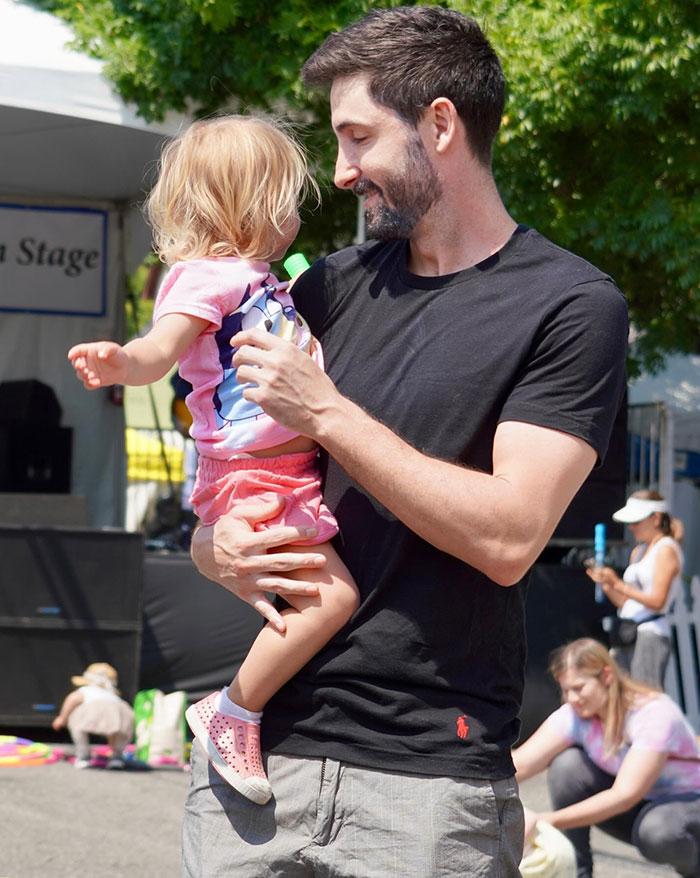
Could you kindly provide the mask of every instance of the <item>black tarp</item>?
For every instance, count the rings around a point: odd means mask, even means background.
[[[528,651],[525,672],[525,685],[521,715],[521,740],[525,740],[561,702],[558,686],[548,673],[549,656],[554,649],[572,640],[582,637],[592,637],[606,644],[607,640],[601,625],[602,616],[613,614],[614,608],[608,602],[597,604],[594,598],[594,585],[582,567],[570,567],[563,564],[539,564],[533,565],[526,605],[526,624]]]
[[[143,624],[140,685],[141,689],[158,688],[164,691],[186,690],[190,701],[195,700],[230,682],[263,622],[262,617],[247,604],[223,588],[200,575],[187,553],[147,553],[144,557],[144,583]]]

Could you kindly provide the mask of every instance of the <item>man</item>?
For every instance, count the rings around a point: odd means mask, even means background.
[[[337,548],[360,588],[363,603],[351,621],[267,706],[261,731],[274,800],[264,807],[249,804],[218,779],[196,747],[184,829],[185,875],[426,877],[474,875],[507,878],[517,875],[524,829],[509,751],[517,736],[525,651],[523,610],[527,574],[572,498],[605,449],[623,388],[627,325],[625,302],[609,277],[512,220],[501,201],[491,174],[491,149],[505,101],[500,62],[474,21],[436,6],[378,10],[325,41],[304,67],[305,84],[330,86],[332,124],[339,144],[335,184],[365,196],[369,243],[318,261],[295,285],[295,300],[324,349],[328,375],[290,346],[261,332],[243,332],[232,339],[240,380],[256,383],[247,394],[280,422],[316,440],[328,454],[324,496],[341,525]],[[196,533],[193,555],[200,569],[251,603],[281,631],[283,622],[263,593],[314,593],[317,562],[312,552],[278,550],[301,535],[293,528],[257,535],[254,512],[246,521],[227,519]]]

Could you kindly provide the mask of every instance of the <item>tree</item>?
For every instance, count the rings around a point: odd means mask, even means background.
[[[657,367],[664,351],[700,349],[700,73],[700,19],[691,0],[662,0],[480,0],[443,2],[482,21],[503,61],[510,89],[504,122],[495,154],[495,174],[513,215],[608,271],[626,293],[638,338],[633,349],[639,365]],[[42,0],[42,4],[71,22],[80,48],[107,61],[107,72],[124,98],[137,104],[145,118],[158,119],[170,108],[202,115],[227,107],[281,109],[305,124],[304,137],[322,179],[329,181],[334,151],[326,101],[304,93],[299,78],[300,65],[327,34],[362,16],[369,8],[399,5],[391,0],[268,0],[264,3],[239,0]],[[354,230],[355,200],[328,187],[323,211],[310,218],[299,243],[311,254],[324,253],[350,242]]]
[[[615,278],[629,299],[631,317],[639,336],[633,348],[638,364],[652,369],[660,364],[663,351],[698,351],[700,343],[700,117],[700,21],[695,3],[627,0],[521,0],[517,3],[477,0],[453,5],[487,22],[490,36],[503,61],[510,94],[494,167],[507,203],[521,220],[532,223],[559,243],[590,259]]]

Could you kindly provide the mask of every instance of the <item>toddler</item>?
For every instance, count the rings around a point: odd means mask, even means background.
[[[108,663],[100,662],[90,664],[82,674],[71,678],[71,682],[76,688],[66,696],[59,713],[52,722],[53,729],[57,731],[67,726],[75,747],[74,767],[80,770],[91,766],[90,734],[105,736],[113,752],[106,767],[112,769],[124,768],[123,751],[132,739],[134,727],[133,710],[119,695],[116,670]]]
[[[159,179],[145,204],[158,255],[171,266],[155,302],[153,327],[148,334],[123,346],[107,341],[75,345],[67,355],[88,390],[112,384],[141,385],[158,380],[178,361],[180,375],[194,386],[186,401],[193,417],[191,432],[200,455],[191,502],[200,520],[210,525],[240,504],[284,497],[284,512],[255,526],[259,531],[279,523],[316,529],[317,535],[295,545],[311,545],[327,559],[325,567],[304,575],[319,585],[318,596],[288,596],[284,634],[268,624],[260,632],[231,684],[188,708],[187,722],[215,768],[233,787],[253,801],[264,805],[272,794],[260,756],[259,724],[265,702],[286,682],[345,624],[359,603],[356,584],[328,541],[338,530],[336,521],[321,499],[316,443],[279,425],[242,395],[245,387],[237,382],[230,339],[241,329],[259,327],[291,341],[323,367],[322,350],[295,308],[286,283],[280,283],[270,272],[269,261],[281,259],[299,231],[298,203],[309,190],[318,191],[301,148],[279,124],[262,118],[232,115],[196,122],[163,150]]]

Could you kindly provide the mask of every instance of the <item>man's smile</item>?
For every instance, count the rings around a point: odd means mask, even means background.
[[[363,196],[367,196],[366,207],[371,201],[375,201],[382,196],[382,191],[378,186],[367,180],[360,180],[353,189],[354,194],[359,197]]]

